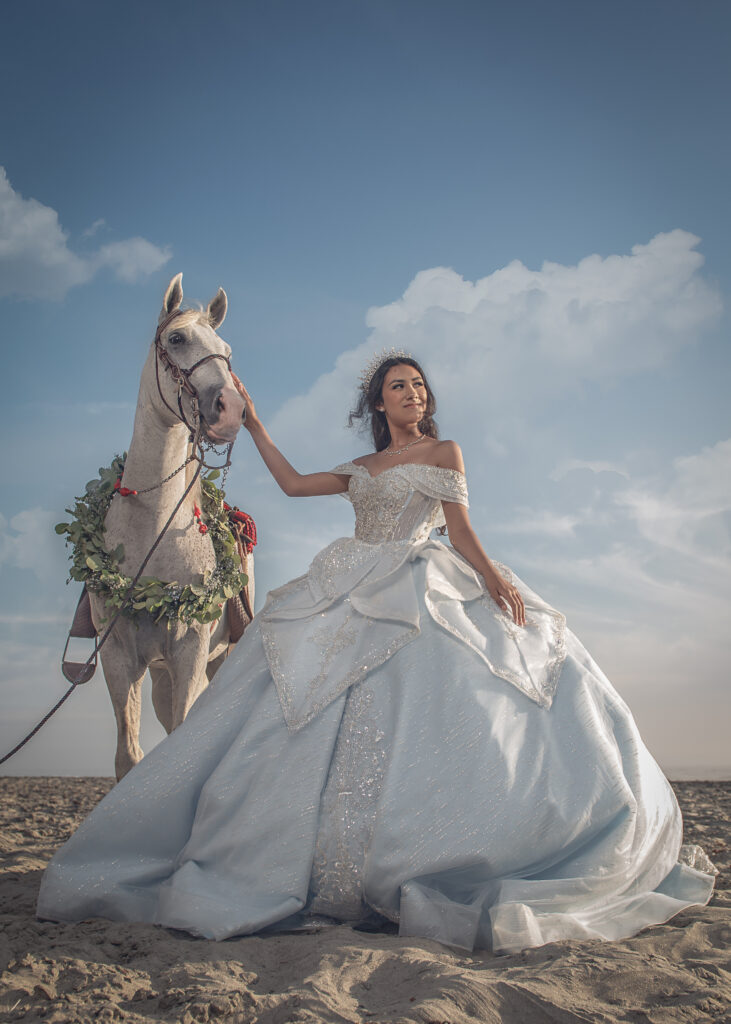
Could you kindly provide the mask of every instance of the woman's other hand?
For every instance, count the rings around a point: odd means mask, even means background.
[[[505,580],[499,573],[495,572],[484,577],[486,588],[497,605],[505,612],[510,613],[518,626],[525,626],[525,610],[524,603],[520,594],[516,588]]]

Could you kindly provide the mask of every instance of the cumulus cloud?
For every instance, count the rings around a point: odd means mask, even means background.
[[[68,233],[62,228],[56,211],[33,198],[26,199],[13,189],[4,168],[0,167],[0,296],[16,296],[24,298],[61,299],[71,288],[87,283],[102,267],[108,267],[121,281],[132,282],[159,269],[170,259],[171,252],[139,237],[110,243],[87,255],[74,252],[68,245]],[[91,235],[105,223],[99,219],[84,234]]]
[[[171,253],[168,249],[163,250],[141,237],[135,237],[123,241],[111,243],[101,247],[93,259],[97,267],[106,266],[110,267],[118,278],[128,283],[134,283],[140,279],[153,273],[170,259]]]
[[[474,434],[476,415],[488,422],[492,449],[507,453],[527,407],[544,407],[587,381],[616,379],[661,365],[680,349],[696,342],[722,312],[721,296],[699,274],[705,260],[697,250],[699,238],[678,228],[634,247],[629,255],[588,256],[571,267],[549,262],[533,271],[517,260],[477,281],[468,281],[451,268],[438,267],[418,272],[398,301],[368,310],[369,337],[361,346],[340,356],[333,371],[321,377],[307,394],[288,401],[279,413],[277,426],[306,437],[310,428],[322,438],[321,408],[331,408],[336,419],[345,417],[358,373],[374,351],[393,346],[417,353],[428,371],[438,371],[439,395],[443,404],[462,411],[451,422],[466,435]],[[334,429],[329,440],[335,443],[340,433]]]

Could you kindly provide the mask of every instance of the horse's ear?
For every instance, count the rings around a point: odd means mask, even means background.
[[[182,278],[182,273],[178,273],[170,282],[167,289],[164,297],[163,304],[159,319],[159,323],[176,310],[180,308],[183,299]]]
[[[207,314],[210,325],[214,330],[218,328],[224,320],[227,312],[227,297],[225,291],[220,287],[215,297],[210,303],[207,310]]]

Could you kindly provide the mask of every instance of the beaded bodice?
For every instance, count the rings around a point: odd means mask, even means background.
[[[349,462],[336,467],[332,472],[350,475],[349,489],[344,495],[353,503],[356,518],[355,538],[372,544],[390,541],[405,541],[418,542],[427,539],[434,528],[445,524],[441,501],[449,501],[468,506],[468,495],[464,474],[455,470],[418,463],[407,463],[393,466],[373,477],[364,466]]]

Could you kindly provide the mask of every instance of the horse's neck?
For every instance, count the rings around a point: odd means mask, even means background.
[[[140,494],[134,501],[156,509],[158,516],[169,515],[190,481],[190,472],[182,470],[161,486],[156,486],[185,462],[190,449],[188,428],[180,422],[171,427],[165,424],[158,411],[159,399],[156,391],[151,391],[147,372],[142,378],[135,417],[133,434],[125,464],[123,486],[142,492],[145,488],[156,488],[146,495]],[[188,498],[189,503],[199,499],[199,487]]]

